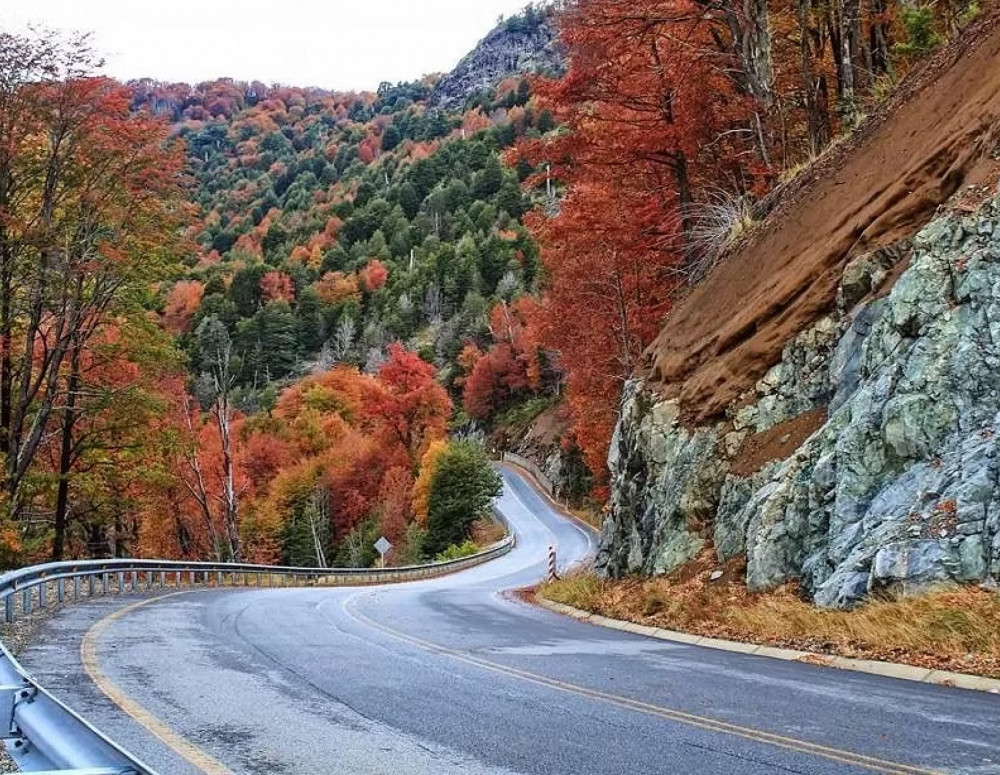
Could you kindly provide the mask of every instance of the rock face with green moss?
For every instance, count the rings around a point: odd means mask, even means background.
[[[611,513],[605,525],[597,569],[608,576],[669,572],[712,545],[720,561],[743,555],[747,563],[747,585],[761,591],[794,580],[818,605],[847,607],[878,589],[917,590],[942,581],[995,583],[1000,574],[1000,486],[997,457],[1000,416],[1000,201],[997,197],[969,216],[944,215],[933,221],[909,244],[861,257],[847,266],[840,286],[837,308],[787,345],[781,359],[723,421],[708,427],[685,427],[675,402],[658,399],[636,382],[628,387],[610,456],[613,483]],[[782,459],[764,463],[749,472],[736,465],[749,442],[819,408],[828,413],[824,422]],[[896,261],[910,260],[887,296],[873,294]]]

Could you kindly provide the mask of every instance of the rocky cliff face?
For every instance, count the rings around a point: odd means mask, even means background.
[[[660,398],[637,381],[628,387],[611,451],[612,511],[605,525],[597,569],[606,575],[667,572],[712,546],[720,561],[744,556],[749,587],[760,590],[797,580],[803,592],[823,606],[850,606],[874,590],[889,587],[912,590],[940,581],[995,583],[1000,576],[1000,480],[997,431],[1000,420],[1000,199],[998,195],[971,213],[939,215],[911,241],[852,260],[842,275],[835,308],[785,346],[781,360],[756,385],[727,408],[725,420],[697,427],[684,424],[678,403]]]
[[[432,101],[436,106],[459,108],[471,95],[494,88],[500,81],[513,76],[541,73],[561,74],[565,66],[565,55],[558,43],[550,9],[538,9],[531,6],[521,14],[503,21],[491,32],[447,75],[436,86]]]

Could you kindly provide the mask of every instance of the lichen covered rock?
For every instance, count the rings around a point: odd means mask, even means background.
[[[885,253],[849,264],[840,289],[841,308],[803,333],[786,347],[782,359],[732,413],[730,421],[690,429],[679,422],[676,403],[658,401],[634,384],[628,390],[610,461],[613,480],[612,510],[604,532],[599,568],[606,574],[667,572],[712,541],[720,559],[746,554],[748,586],[764,590],[794,579],[821,606],[850,606],[875,589],[889,587],[910,591],[943,581],[986,581],[1000,576],[1000,503],[996,430],[1000,421],[1000,202],[993,201],[972,217],[941,216],[914,238],[911,261],[886,298],[870,298],[889,269]],[[786,459],[770,463],[747,477],[729,473],[743,437],[774,427],[819,405],[829,408],[829,418]]]

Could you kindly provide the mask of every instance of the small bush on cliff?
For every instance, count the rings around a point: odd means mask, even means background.
[[[897,45],[895,49],[897,54],[906,57],[917,57],[924,56],[940,44],[942,39],[935,29],[935,15],[933,9],[928,6],[907,7],[903,6],[900,10],[900,16],[902,24],[906,32],[906,41]]]

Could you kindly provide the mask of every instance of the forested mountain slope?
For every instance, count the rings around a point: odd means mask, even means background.
[[[479,421],[532,398],[555,395],[558,377],[525,335],[528,295],[539,282],[538,249],[520,219],[544,194],[521,188],[533,165],[505,166],[500,155],[523,137],[539,138],[555,129],[551,113],[536,106],[519,61],[462,65],[475,84],[447,106],[435,106],[436,77],[355,94],[220,79],[194,85],[140,80],[123,85],[97,75],[98,59],[85,38],[41,40],[0,33],[1,125],[11,138],[0,155],[0,177],[8,181],[0,253],[18,257],[16,279],[4,274],[1,436],[5,445],[3,562],[13,564],[43,557],[125,555],[247,559],[303,564],[371,564],[379,533],[395,543],[394,563],[465,551],[496,536],[483,516],[496,483],[480,444],[447,439],[450,430],[475,431],[462,402]],[[486,40],[519,36],[518,50],[528,59],[548,58],[550,12],[528,9]],[[132,202],[132,210],[89,210],[94,202]],[[47,164],[55,186],[32,189]],[[32,212],[56,195],[64,205]],[[77,190],[79,180],[103,196]],[[54,268],[50,255],[70,256]]]

